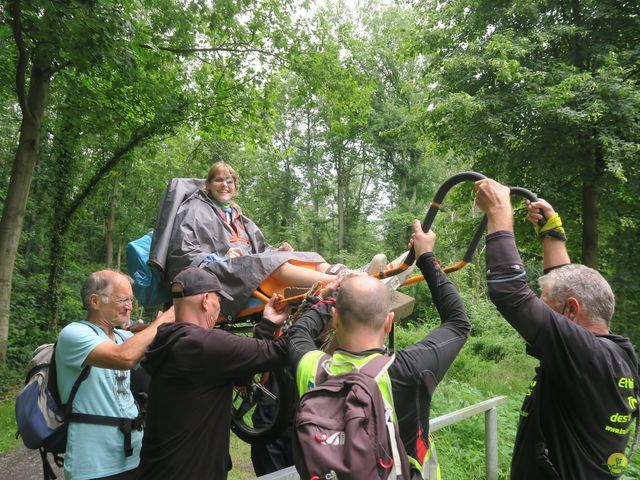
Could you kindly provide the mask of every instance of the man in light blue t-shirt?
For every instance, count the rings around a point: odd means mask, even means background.
[[[134,336],[130,332],[119,330],[123,325],[129,325],[133,298],[131,279],[118,271],[103,270],[91,274],[82,287],[81,296],[87,315],[85,320],[69,324],[61,331],[56,348],[56,359],[58,387],[62,402],[66,402],[74,383],[86,365],[92,365],[88,378],[82,382],[73,403],[73,414],[87,414],[125,419],[135,419],[139,413],[130,389],[130,369],[134,368],[141,358],[160,324],[174,321],[173,307],[161,315],[144,330]],[[65,480],[111,479],[126,480],[135,478],[135,470],[138,465],[142,432],[134,427],[129,438],[117,426],[86,423],[72,419],[68,431],[67,446],[64,464]]]

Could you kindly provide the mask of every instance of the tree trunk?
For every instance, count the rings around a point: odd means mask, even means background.
[[[583,176],[582,195],[582,218],[583,222],[582,241],[582,263],[592,268],[597,269],[599,265],[598,226],[599,215],[598,202],[598,192],[600,180],[604,174],[604,160],[602,151],[597,138],[597,131],[594,129],[593,135],[588,140],[590,143],[588,153],[585,158],[592,159]]]
[[[345,239],[345,194],[344,175],[341,155],[339,153],[336,164],[337,186],[338,227],[338,250],[341,251],[344,249]]]
[[[38,159],[40,143],[40,131],[44,114],[50,80],[50,74],[47,70],[32,66],[28,95],[23,109],[18,146],[13,163],[11,177],[0,224],[0,367],[6,363],[12,278],[19,241],[32,177],[35,165]]]
[[[49,212],[43,212],[39,209],[33,209],[26,210],[22,230],[27,233],[31,233],[27,237],[21,249],[24,260],[24,265],[25,271],[34,272],[39,266],[39,255],[35,252],[45,243],[43,239],[46,235],[36,229],[39,219],[42,215],[46,216]],[[43,196],[40,191],[47,189],[43,188],[43,182],[38,180],[37,165],[34,168],[34,176],[30,190],[30,198],[36,198],[33,204],[39,204],[42,200]]]
[[[399,195],[398,195],[400,199],[405,199],[407,202],[407,209],[410,210],[411,208],[409,200],[409,196],[407,192],[408,188],[407,187],[407,177],[401,170],[398,173],[399,178],[399,182],[398,187]]]
[[[56,183],[56,191],[62,200],[55,201],[55,209],[51,243],[50,271],[49,280],[49,290],[48,294],[50,310],[50,318],[46,328],[55,328],[59,321],[62,292],[60,286],[60,274],[66,254],[64,242],[64,238],[72,224],[72,220],[78,210],[95,190],[100,181],[115,168],[124,156],[145,140],[153,136],[161,124],[158,124],[148,128],[142,128],[133,134],[126,144],[116,149],[113,154],[94,174],[82,188],[75,188],[80,191],[76,196],[68,200],[65,194],[73,189],[70,185],[69,175],[65,175],[64,162],[71,166],[76,158],[71,153],[66,151],[60,156],[61,162],[57,170],[61,175]]]
[[[60,308],[62,301],[61,278],[61,273],[65,260],[66,252],[64,240],[65,235],[59,225],[55,225],[52,231],[50,250],[50,263],[48,287],[49,318],[48,322],[43,323],[40,327],[44,330],[55,330],[60,320]]]
[[[59,116],[62,124],[59,134],[59,152],[53,163],[52,177],[50,187],[53,210],[50,231],[49,272],[47,299],[49,315],[48,320],[41,325],[41,329],[51,331],[56,329],[60,321],[60,307],[62,302],[61,273],[65,262],[66,254],[65,238],[68,219],[66,211],[73,185],[72,173],[76,170],[77,162],[74,155],[74,142],[75,132],[68,112],[61,112]]]
[[[107,220],[105,241],[106,251],[106,267],[109,269],[113,268],[113,259],[114,231],[117,209],[117,200],[118,196],[120,175],[117,172],[114,177],[110,208],[110,213]]]
[[[599,253],[598,248],[598,227],[597,186],[594,180],[585,179],[582,189],[582,216],[583,220],[582,239],[582,263],[587,266],[596,269],[598,268]]]
[[[409,169],[411,177],[411,195],[408,201],[408,211],[411,212],[413,211],[416,205],[417,197],[418,175],[418,168],[419,156],[417,152],[412,148],[409,153],[410,163],[410,169]]]
[[[117,259],[116,268],[118,271],[122,271],[121,265],[122,261],[123,243],[122,239],[118,242],[118,246]]]
[[[310,185],[310,194],[312,202],[312,209],[314,221],[314,227],[312,231],[312,251],[317,252],[320,250],[320,207],[318,195],[319,169],[319,165],[313,161],[312,154],[312,141],[313,117],[311,107],[307,105],[306,116],[305,154],[305,161],[307,166],[308,178]]]

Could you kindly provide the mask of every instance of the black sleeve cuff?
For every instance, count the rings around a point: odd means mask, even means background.
[[[525,274],[524,266],[517,249],[515,242],[515,238],[512,232],[504,231],[498,231],[486,236],[486,255],[487,277],[490,282],[499,279],[519,277]]]
[[[269,339],[273,338],[279,327],[279,326],[275,324],[263,316],[260,321],[256,325],[254,331],[254,338],[263,339]]]

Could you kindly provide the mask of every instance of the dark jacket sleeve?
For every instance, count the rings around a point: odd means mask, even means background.
[[[441,270],[432,253],[425,253],[418,259],[417,264],[427,281],[433,300],[441,319],[441,324],[430,332],[420,341],[396,352],[396,359],[389,370],[392,386],[395,409],[399,424],[400,436],[408,454],[413,457],[417,457],[416,444],[419,424],[422,432],[422,439],[425,444],[429,429],[430,401],[437,385],[442,379],[469,335],[470,325],[463,303],[454,286]]]
[[[433,373],[436,383],[440,381],[469,335],[470,325],[463,303],[455,287],[441,269],[432,253],[425,253],[418,259],[417,264],[426,280],[435,305],[441,320],[441,325],[431,331],[419,342],[397,352],[396,360],[390,370],[398,377],[409,378],[427,369]]]
[[[258,372],[267,371],[285,364],[287,356],[287,340],[284,335],[271,340],[264,340],[238,336],[219,329],[214,329],[206,332],[206,337],[202,343],[202,361],[204,365],[216,366],[210,369],[212,381],[218,384],[221,379],[239,379]]]
[[[499,231],[488,235],[486,243],[487,267],[487,277],[489,296],[499,311],[505,318],[520,334],[528,344],[533,345],[541,329],[545,323],[545,317],[559,316],[538,298],[528,285],[526,274],[521,258],[517,250],[513,233],[504,231]]]
[[[263,316],[260,321],[256,325],[254,329],[254,338],[261,339],[272,339],[276,333],[279,327],[275,324]]]
[[[324,331],[326,326],[331,320],[331,309],[335,304],[335,297],[320,301],[304,312],[302,316],[289,328],[287,335],[289,338],[289,353],[288,353],[290,365],[295,369],[302,358],[307,352],[318,349],[314,340]]]
[[[487,236],[487,272],[490,298],[504,317],[518,332],[528,344],[528,353],[544,362],[548,375],[559,379],[558,384],[574,386],[576,375],[583,375],[585,363],[596,361],[597,356],[603,353],[606,357],[608,350],[599,347],[601,340],[588,330],[572,322],[546,305],[528,286],[525,271],[517,250],[513,233],[500,231]],[[606,358],[601,358],[599,362],[607,362]]]

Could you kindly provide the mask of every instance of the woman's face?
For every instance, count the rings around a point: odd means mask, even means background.
[[[207,183],[207,188],[214,199],[221,203],[230,202],[236,192],[235,181],[228,171],[224,170],[220,172]]]

